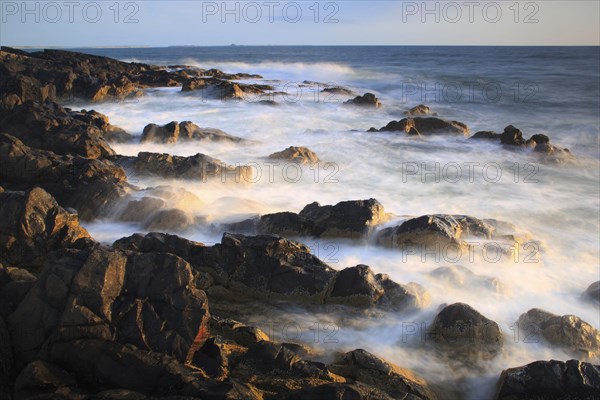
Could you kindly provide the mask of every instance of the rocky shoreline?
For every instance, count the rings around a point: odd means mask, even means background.
[[[167,233],[154,232],[121,238],[110,246],[96,241],[78,222],[106,218],[134,222],[151,231],[183,231],[203,220],[175,206],[174,196],[184,196],[182,202],[200,201],[192,194],[165,187],[140,188],[128,181],[126,170],[140,175],[204,181],[225,173],[249,174],[248,166],[231,166],[202,153],[187,157],[145,152],[132,156],[117,155],[110,143],[132,142],[134,138],[96,111],[64,109],[59,102],[75,97],[91,101],[112,101],[141,95],[144,88],[181,86],[183,92],[208,89],[214,97],[231,98],[268,94],[272,86],[236,82],[261,76],[177,66],[162,67],[56,50],[29,53],[2,47],[0,58],[0,398],[133,399],[151,398],[267,399],[443,399],[452,386],[432,385],[416,374],[359,348],[328,355],[304,344],[276,341],[258,327],[232,319],[223,303],[233,303],[241,316],[257,304],[285,303],[312,311],[333,306],[348,314],[407,313],[430,306],[427,288],[413,282],[395,282],[372,266],[360,264],[336,270],[311,253],[307,246],[295,240],[308,237],[368,242],[396,250],[419,246],[473,246],[469,239],[494,240],[502,251],[535,240],[508,222],[462,215],[439,214],[416,216],[395,223],[377,199],[349,200],[330,205],[309,203],[299,212],[277,212],[218,227],[223,233],[220,243],[210,246]],[[567,361],[544,360],[504,370],[498,378],[495,399],[565,398],[592,399],[600,392],[600,332],[579,317],[525,309],[517,323],[535,327],[546,345],[564,350],[574,359]],[[466,363],[482,363],[502,356],[506,332],[467,303],[441,305],[427,332],[426,351]],[[370,134],[444,135],[467,136],[470,128],[462,122],[441,119],[421,104],[380,129],[370,128]],[[547,135],[537,134],[526,140],[520,130],[509,124],[502,133],[476,132],[469,140],[489,140],[504,149],[528,151],[549,161],[566,162],[574,157],[568,150],[551,144]],[[223,141],[238,145],[245,140],[214,128],[199,127],[191,121],[147,125],[140,141],[165,144],[189,141]],[[462,268],[433,270],[435,278],[453,284],[467,280],[502,292],[500,283]],[[267,157],[311,166],[320,158],[308,148],[293,146]],[[347,106],[379,108],[384,105],[371,93],[348,99]],[[599,282],[592,283],[583,296],[591,307],[598,307]],[[352,97],[352,91],[337,86],[326,91]]]

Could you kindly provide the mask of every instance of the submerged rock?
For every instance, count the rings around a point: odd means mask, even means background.
[[[588,323],[573,315],[567,315],[559,316],[540,309],[534,308],[519,317],[517,324],[520,329],[529,333],[535,339],[541,337],[549,343],[556,346],[562,347],[578,357],[584,357],[590,359],[600,357],[600,332]]]
[[[482,276],[474,273],[469,269],[459,265],[453,265],[449,267],[439,267],[428,274],[438,280],[443,281],[453,286],[469,290],[474,289],[481,288],[489,290],[501,295],[507,294],[509,291],[508,287],[495,277]]]
[[[313,165],[319,162],[319,158],[314,152],[309,149],[305,147],[299,147],[291,146],[286,149],[282,151],[271,154],[268,158],[270,159],[283,160],[295,162],[301,164],[309,164]]]
[[[503,347],[503,335],[497,323],[487,318],[467,304],[461,303],[456,303],[444,307],[437,315],[428,331],[428,337],[432,342],[434,346],[452,356],[456,356],[462,359],[471,360],[480,358],[489,359],[497,355]]]
[[[492,131],[479,131],[474,134],[474,135],[469,138],[472,139],[485,139],[496,140],[500,140],[500,139],[502,135]]]
[[[600,366],[574,360],[564,361],[549,360],[551,361],[538,361],[519,367],[506,369],[501,373],[494,400],[515,400],[544,399],[552,400],[567,399],[574,399],[591,400],[596,398],[600,392]]]
[[[584,299],[586,299],[594,302],[600,305],[600,281],[596,281],[589,286],[583,294]]]

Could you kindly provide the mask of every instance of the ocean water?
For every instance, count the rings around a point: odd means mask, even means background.
[[[541,252],[532,255],[523,250],[517,260],[477,254],[471,257],[409,255],[363,243],[305,238],[314,253],[337,270],[362,263],[400,283],[417,282],[429,291],[432,304],[418,313],[385,315],[355,323],[337,315],[284,310],[279,317],[285,320],[287,312],[305,333],[303,339],[327,352],[361,347],[422,375],[436,386],[447,381],[461,382],[456,385],[459,397],[477,399],[490,397],[501,370],[541,359],[570,359],[569,355],[538,340],[531,341],[513,325],[520,315],[535,306],[557,314],[574,314],[600,329],[599,310],[581,300],[580,295],[590,284],[600,278],[600,149],[600,51],[598,47],[261,47],[232,46],[106,49],[76,49],[83,52],[160,65],[189,65],[235,72],[258,73],[265,78],[248,81],[271,84],[287,96],[275,95],[278,106],[267,106],[254,101],[222,101],[203,98],[200,92],[180,93],[180,88],[147,89],[143,97],[125,101],[90,104],[74,99],[67,107],[94,109],[109,116],[110,122],[140,136],[146,124],[190,120],[200,126],[216,128],[247,139],[248,143],[116,144],[112,146],[119,154],[134,155],[141,151],[154,151],[186,156],[202,152],[232,165],[253,163],[256,173],[252,182],[235,182],[232,176],[205,182],[151,179],[129,175],[139,188],[166,184],[193,192],[201,201],[177,206],[206,218],[207,223],[180,234],[205,243],[218,242],[223,232],[214,228],[219,222],[236,221],[257,214],[282,211],[299,211],[308,203],[334,204],[343,200],[377,198],[391,215],[390,225],[408,217],[432,213],[462,214],[508,221],[541,242]],[[436,356],[412,334],[413,327],[431,323],[441,303],[466,302],[500,325],[505,335],[504,353],[490,361],[475,365],[459,365]],[[555,145],[569,148],[577,159],[564,163],[545,162],[529,152],[503,150],[498,144],[447,136],[414,138],[392,133],[365,133],[370,126],[380,128],[420,102],[429,105],[440,117],[465,122],[473,133],[480,130],[502,131],[510,123],[523,131],[525,137],[544,132]],[[461,265],[478,274],[499,279],[506,289],[504,294],[472,286],[453,287],[433,279],[429,274],[435,267]],[[310,147],[322,161],[317,167],[269,166],[266,156],[292,145]],[[331,96],[320,92],[324,84],[347,87],[357,93],[374,92],[384,105],[381,109],[360,109],[341,105],[352,96]],[[99,219],[85,225],[94,237],[107,243],[142,230],[140,226]],[[332,340],[314,339],[314,324],[328,328]],[[248,316],[248,320],[259,325],[267,323],[264,315]]]

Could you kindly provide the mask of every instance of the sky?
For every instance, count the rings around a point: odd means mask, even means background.
[[[160,0],[138,1],[62,1],[14,1],[0,0],[0,45],[21,47],[97,47],[195,45],[199,46],[238,45],[596,45],[600,45],[600,1],[545,0],[531,1],[374,1],[370,0],[306,1],[273,0],[257,1],[172,1]]]

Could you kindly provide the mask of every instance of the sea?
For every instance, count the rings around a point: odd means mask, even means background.
[[[257,215],[283,211],[297,212],[314,200],[323,205],[349,200],[375,198],[384,205],[391,227],[411,217],[429,214],[457,214],[508,221],[535,240],[536,251],[520,248],[516,256],[499,258],[478,246],[474,254],[415,254],[375,246],[371,237],[357,242],[328,239],[299,238],[321,259],[337,270],[362,263],[400,283],[416,282],[427,289],[431,302],[419,311],[359,317],[282,307],[280,315],[247,315],[247,322],[270,328],[275,340],[306,342],[328,354],[360,347],[421,375],[436,388],[451,388],[443,398],[491,399],[501,370],[539,360],[568,360],[574,356],[548,344],[537,334],[515,324],[520,315],[536,307],[559,315],[574,314],[600,329],[600,310],[582,299],[581,293],[600,276],[600,47],[274,46],[229,46],[221,47],[89,48],[72,50],[120,59],[178,68],[183,65],[262,75],[263,79],[246,79],[241,82],[273,85],[272,105],[250,96],[239,101],[206,98],[201,92],[182,93],[179,87],[145,89],[143,96],[116,102],[90,103],[73,98],[64,105],[78,109],[93,109],[107,115],[112,123],[139,137],[147,124],[189,121],[247,139],[246,143],[201,142],[172,144],[132,143],[111,145],[117,153],[130,156],[146,150],[183,156],[205,153],[230,165],[252,165],[256,174],[241,182],[230,176],[207,180],[169,180],[143,177],[127,170],[130,181],[140,188],[168,185],[192,192],[200,200],[176,204],[203,221],[185,232],[172,232],[209,245],[221,241],[223,223],[239,221]],[[505,339],[502,353],[490,360],[468,363],[442,357],[430,348],[425,332],[442,305],[465,302],[500,325]],[[554,145],[571,150],[574,159],[557,162],[523,150],[506,149],[496,142],[449,135],[415,137],[397,133],[366,131],[403,118],[405,110],[424,103],[441,118],[464,122],[472,134],[478,131],[502,132],[508,124],[519,128],[527,139],[534,134],[546,134]],[[108,218],[83,224],[96,239],[107,243],[143,230],[141,226]],[[317,166],[274,165],[267,155],[291,146],[304,146],[314,151],[321,161]],[[452,284],[431,275],[436,268],[461,266],[476,274],[478,279],[462,278]],[[370,92],[376,95],[384,106],[376,109],[343,105],[348,98]],[[323,93],[324,87],[350,88],[354,95]],[[476,283],[489,279],[493,287]]]

